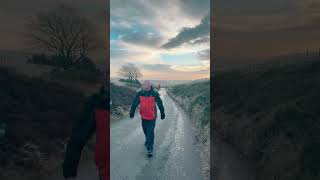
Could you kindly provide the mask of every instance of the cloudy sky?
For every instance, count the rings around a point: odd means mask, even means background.
[[[110,51],[111,61],[111,77],[117,77],[119,68],[122,64],[129,63],[133,63],[141,69],[143,75],[142,79],[164,79],[181,80],[205,78],[209,76],[210,59],[209,54],[209,39],[210,25],[209,14],[210,0],[110,0],[110,11],[110,41],[111,47]]]
[[[266,0],[230,0],[226,1],[220,0],[216,0],[214,6],[216,25],[216,46],[215,53],[217,57],[217,61],[225,61],[217,63],[224,63],[227,59],[235,61],[238,59],[246,59],[250,58],[257,59],[263,59],[284,54],[299,53],[305,52],[307,48],[313,51],[317,51],[320,46],[320,0]]]

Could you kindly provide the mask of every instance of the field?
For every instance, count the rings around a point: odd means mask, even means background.
[[[31,78],[17,74],[12,70],[5,68],[0,68],[0,80],[2,83],[0,91],[0,122],[7,124],[5,136],[0,139],[0,179],[15,179],[14,176],[20,176],[16,179],[39,179],[42,174],[45,174],[57,168],[61,168],[61,163],[63,156],[65,143],[70,135],[75,121],[80,118],[83,106],[87,98],[84,94],[77,89],[64,86],[56,82],[50,82],[37,78]]]
[[[268,180],[272,179],[283,180],[292,180],[297,179],[312,180],[319,179],[320,175],[320,170],[318,167],[320,160],[320,113],[319,109],[320,105],[320,62],[314,62],[312,63],[295,63],[280,67],[275,66],[265,71],[248,72],[235,71],[227,73],[217,73],[214,79],[214,85],[213,92],[214,100],[212,105],[213,117],[213,129],[220,134],[239,151],[255,163],[258,180]]]

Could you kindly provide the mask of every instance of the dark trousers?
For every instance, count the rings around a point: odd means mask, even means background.
[[[145,145],[148,150],[153,150],[154,138],[154,127],[155,129],[156,120],[142,120],[142,124],[143,132],[144,132],[146,141],[145,140]]]

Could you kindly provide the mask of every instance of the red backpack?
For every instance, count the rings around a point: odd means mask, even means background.
[[[100,177],[104,180],[109,180],[110,178],[110,112],[104,109],[98,109],[95,111],[96,123],[96,144],[95,161],[98,168]]]

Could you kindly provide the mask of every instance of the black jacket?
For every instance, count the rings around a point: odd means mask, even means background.
[[[152,88],[150,91],[147,91],[141,90],[137,93],[135,98],[132,103],[130,113],[130,117],[133,117],[135,113],[135,111],[137,107],[140,103],[140,96],[146,96],[150,97],[151,96],[155,97],[155,101],[160,111],[162,119],[165,117],[165,112],[162,101],[160,97],[159,93]],[[157,113],[156,112],[155,117],[157,116]]]
[[[80,120],[76,124],[76,125],[72,131],[72,134],[67,146],[66,150],[65,157],[63,164],[63,175],[65,178],[70,177],[76,177],[79,161],[81,156],[81,152],[84,146],[96,130],[95,111],[97,109],[104,109],[110,111],[109,93],[103,94],[100,89],[100,92],[93,95],[86,104],[82,115]]]

